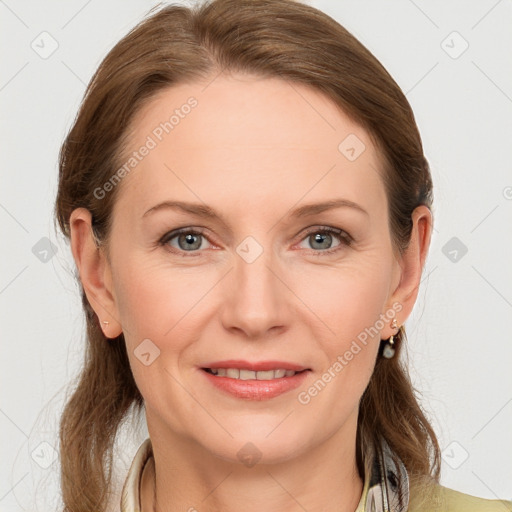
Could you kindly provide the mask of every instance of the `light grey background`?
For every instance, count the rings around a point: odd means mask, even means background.
[[[453,1],[431,0],[355,1],[315,0],[308,2],[333,16],[374,53],[403,89],[414,110],[435,181],[435,229],[417,305],[407,324],[412,378],[436,430],[444,453],[441,484],[479,497],[512,499],[512,337],[512,175],[510,146],[512,139],[512,4],[511,0]],[[149,1],[0,1],[1,74],[0,78],[2,174],[0,194],[0,220],[3,231],[0,273],[0,303],[2,334],[0,365],[0,430],[1,434],[0,501],[1,511],[54,510],[58,503],[58,419],[69,384],[82,363],[84,323],[77,288],[73,278],[74,265],[69,247],[53,229],[52,210],[56,191],[58,150],[76,113],[87,82],[105,54],[157,2]],[[118,478],[122,481],[131,459],[148,432],[144,423],[125,430],[120,439]],[[44,55],[54,43],[59,45],[52,55]],[[55,255],[48,247],[47,237],[56,247]]]

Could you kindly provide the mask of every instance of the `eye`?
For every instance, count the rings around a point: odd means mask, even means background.
[[[306,234],[306,238],[304,239],[314,249],[319,249],[314,251],[315,255],[330,254],[339,250],[344,246],[350,246],[353,240],[351,236],[346,232],[337,228],[325,227],[317,227],[310,229]],[[339,244],[332,248],[333,237],[339,240]]]
[[[168,233],[162,237],[159,243],[168,248],[173,252],[180,254],[182,256],[188,256],[182,253],[184,252],[197,252],[197,250],[205,248],[203,242],[207,240],[203,232],[187,228],[182,228]],[[169,243],[175,239],[176,243],[177,244]]]

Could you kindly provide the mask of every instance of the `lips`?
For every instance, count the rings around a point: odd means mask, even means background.
[[[309,373],[309,369],[294,363],[279,361],[250,362],[238,360],[212,362],[201,368],[201,372],[211,384],[218,389],[237,398],[248,400],[267,400],[292,390],[301,385]]]

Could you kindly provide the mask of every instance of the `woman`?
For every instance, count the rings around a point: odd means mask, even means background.
[[[405,334],[403,326],[415,303],[432,230],[432,181],[413,114],[401,90],[377,60],[338,23],[314,8],[289,0],[216,0],[193,9],[165,6],[137,26],[107,55],[91,82],[76,120],[62,148],[56,217],[70,244],[79,272],[88,336],[86,364],[80,381],[63,414],[60,433],[63,501],[65,511],[105,510],[111,482],[112,447],[119,427],[130,411],[145,412],[149,437],[138,450],[124,484],[120,506],[121,511],[321,510],[328,511],[512,510],[512,503],[475,498],[440,486],[440,452],[436,435],[417,402],[407,371],[399,357]]]

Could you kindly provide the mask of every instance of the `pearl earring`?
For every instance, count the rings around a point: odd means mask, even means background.
[[[383,357],[389,359],[393,357],[395,353],[394,339],[394,335],[391,335],[389,339],[386,342],[384,346],[383,353]],[[397,320],[393,319],[392,323],[390,324],[391,328],[396,329],[397,329]]]

